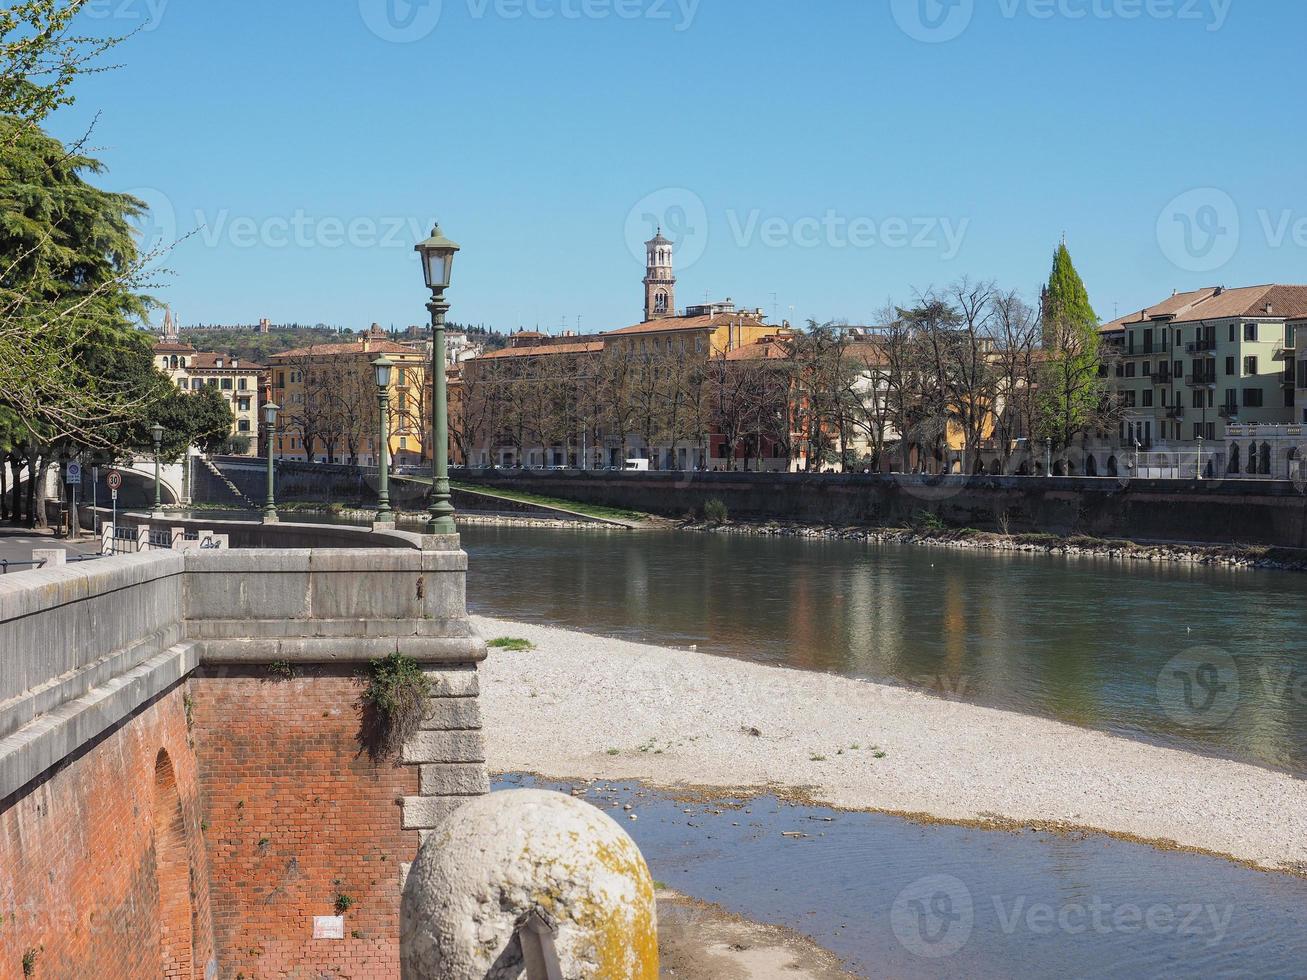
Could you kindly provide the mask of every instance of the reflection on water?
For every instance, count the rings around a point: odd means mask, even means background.
[[[636,784],[600,782],[584,798],[612,814],[639,844],[655,878],[688,895],[714,902],[749,918],[793,927],[842,957],[853,971],[873,977],[1017,977],[1302,976],[1307,962],[1307,880],[1256,872],[1217,858],[1159,850],[1098,835],[1059,836],[916,824],[896,817],[790,806],[767,796],[732,806],[680,803]],[[497,788],[538,785],[528,777],[509,776],[497,781]],[[639,821],[629,821],[621,806],[630,802]]]
[[[634,533],[466,525],[462,540],[471,557],[468,602],[477,613],[566,627],[771,663],[919,686],[941,694],[1307,773],[1307,617],[1302,574],[964,551],[850,542],[680,533]]]

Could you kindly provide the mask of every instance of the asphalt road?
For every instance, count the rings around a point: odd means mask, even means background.
[[[97,539],[87,537],[76,543],[54,538],[51,534],[22,528],[0,528],[0,562],[29,562],[33,549],[62,548],[72,554],[94,554],[98,549]],[[29,566],[20,566],[23,570]]]

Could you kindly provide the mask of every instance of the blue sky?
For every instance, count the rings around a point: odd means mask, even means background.
[[[793,319],[869,321],[885,302],[969,274],[1035,295],[1063,231],[1100,316],[1137,309],[1179,288],[1307,280],[1307,156],[1296,72],[1307,27],[1307,6],[1296,0],[424,0],[94,0],[83,27],[110,33],[144,27],[114,53],[121,68],[80,81],[77,105],[54,118],[55,133],[71,138],[99,111],[93,142],[109,169],[102,184],[140,193],[155,209],[148,237],[171,240],[194,230],[165,260],[173,275],[158,293],[187,322],[319,321],[355,327],[423,322],[425,298],[411,244],[435,216],[463,249],[455,267],[451,319],[511,327],[610,329],[640,320],[643,266],[634,253],[660,217],[679,242],[678,305],[725,297]]]

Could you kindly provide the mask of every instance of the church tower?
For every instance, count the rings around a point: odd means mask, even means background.
[[[672,257],[673,243],[662,234],[659,227],[655,237],[646,243],[647,257],[647,269],[644,281],[645,291],[644,319],[648,321],[675,316],[675,280]]]

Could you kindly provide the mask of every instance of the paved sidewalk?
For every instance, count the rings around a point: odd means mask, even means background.
[[[33,549],[63,548],[71,554],[94,554],[99,551],[97,538],[84,536],[78,543],[55,538],[50,531],[31,530],[26,528],[0,527],[0,561],[15,562],[30,562]]]

